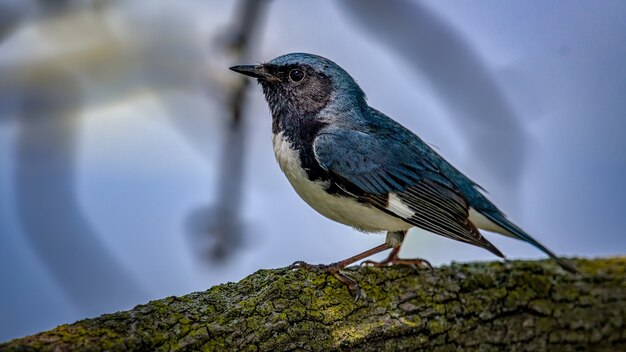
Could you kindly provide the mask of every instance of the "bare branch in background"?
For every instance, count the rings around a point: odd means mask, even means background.
[[[222,261],[228,258],[237,248],[241,246],[244,234],[244,227],[240,212],[242,202],[245,150],[245,124],[242,116],[246,105],[246,92],[250,80],[233,76],[236,81],[226,99],[227,109],[230,115],[229,121],[225,126],[223,144],[221,151],[219,173],[217,183],[217,199],[212,207],[195,210],[188,219],[189,227],[195,236],[194,241],[199,240],[197,236],[205,236],[207,232],[213,237],[208,254],[210,259],[214,261]],[[247,62],[251,60],[249,54],[266,8],[269,4],[269,0],[241,0],[234,24],[221,38],[223,47],[232,58],[234,62]],[[227,66],[222,68],[227,71]]]
[[[0,44],[13,32],[18,25],[23,14],[18,11],[15,7],[2,2],[0,2]]]
[[[183,85],[192,70],[177,69],[180,60],[168,60],[169,66],[159,65],[156,59],[151,61],[145,58],[170,58],[178,52],[165,45],[156,47],[146,37],[118,39],[104,21],[100,21],[90,6],[73,6],[71,0],[30,9],[17,6],[14,10],[23,15],[15,26],[29,26],[36,35],[35,43],[43,43],[55,49],[52,54],[44,55],[28,47],[32,55],[23,55],[23,59],[4,62],[0,69],[0,121],[15,116],[18,129],[15,162],[14,194],[18,217],[24,238],[59,287],[82,313],[88,315],[130,305],[146,297],[146,292],[102,242],[102,237],[90,222],[78,199],[76,178],[82,115],[88,109],[122,101],[143,92],[156,91],[160,97],[181,90],[190,93],[189,85]],[[190,48],[189,42],[181,39],[175,42],[183,48]],[[191,57],[189,50],[182,53],[187,58]],[[98,9],[108,9],[103,3]]]
[[[14,28],[27,27],[32,35],[30,44],[24,45],[24,39],[11,42],[10,50],[20,49],[20,56],[3,61],[0,67],[0,121],[15,117],[18,129],[15,163],[15,198],[19,222],[29,245],[62,290],[83,314],[98,313],[131,304],[147,297],[139,284],[101,241],[102,237],[90,222],[77,198],[77,154],[81,128],[80,117],[90,109],[133,100],[138,96],[153,93],[172,124],[198,152],[204,148],[189,130],[198,131],[197,122],[211,116],[206,111],[207,101],[216,102],[218,98],[203,96],[203,53],[197,44],[198,34],[176,17],[168,21],[168,11],[139,18],[145,21],[128,28],[130,7],[97,1],[97,14],[92,3],[64,1],[53,4],[32,3],[8,6],[22,16],[13,23],[7,22],[5,34],[17,33]],[[218,232],[217,253],[239,241],[239,224],[244,140],[241,116],[244,105],[245,80],[233,75],[234,86],[228,100],[230,119],[226,133],[218,200],[221,205],[214,218]],[[242,61],[245,56],[261,12],[267,1],[245,1],[238,17],[241,22],[223,42],[222,49]],[[37,50],[42,47],[54,48],[47,54]],[[159,20],[159,26],[150,26],[154,20]],[[228,64],[219,69],[227,72]]]

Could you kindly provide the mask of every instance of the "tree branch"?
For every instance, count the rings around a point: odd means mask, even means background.
[[[582,275],[565,273],[550,261],[526,261],[456,264],[418,273],[407,267],[373,268],[353,268],[347,271],[360,283],[365,297],[353,304],[353,294],[330,275],[284,269],[260,270],[239,282],[216,286],[204,292],[157,300],[130,310],[84,320],[0,345],[0,350],[98,351],[125,350],[219,351],[316,350],[396,351],[422,349],[452,351],[460,349],[539,351],[544,350],[626,350],[626,257],[593,260],[579,259],[574,261]]]

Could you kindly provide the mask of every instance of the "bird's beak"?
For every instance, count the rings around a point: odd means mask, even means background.
[[[269,73],[263,65],[239,65],[230,67],[230,70],[252,77],[257,78],[261,80],[271,80],[275,77]]]

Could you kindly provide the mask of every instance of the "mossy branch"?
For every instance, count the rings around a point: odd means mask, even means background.
[[[309,350],[321,351],[338,350],[379,351],[425,350],[454,351],[460,349],[540,351],[545,350],[626,350],[626,257],[593,260],[579,259],[573,261],[583,274],[575,275],[564,272],[550,261],[524,261],[460,264],[416,272],[407,267],[375,268],[354,268],[349,270],[350,275],[359,281],[365,297],[354,303],[352,293],[330,275],[282,269],[258,271],[239,282],[215,286],[207,291],[157,300],[130,310],[84,320],[0,345],[2,351],[48,350],[53,351],[88,350],[236,351]]]

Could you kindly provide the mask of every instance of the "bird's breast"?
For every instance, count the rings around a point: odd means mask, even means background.
[[[308,204],[318,212],[330,219],[366,232],[390,231],[406,230],[412,226],[398,218],[394,217],[367,204],[360,203],[354,198],[347,196],[334,195],[327,192],[330,181],[314,181],[309,179],[306,171],[302,166],[299,152],[285,136],[283,131],[273,135],[273,147],[277,162],[298,195]]]
[[[298,179],[302,178],[307,179],[306,172],[302,167],[298,151],[293,147],[291,142],[285,137],[283,131],[273,135],[272,137],[274,153],[277,161],[281,169],[289,179]]]

